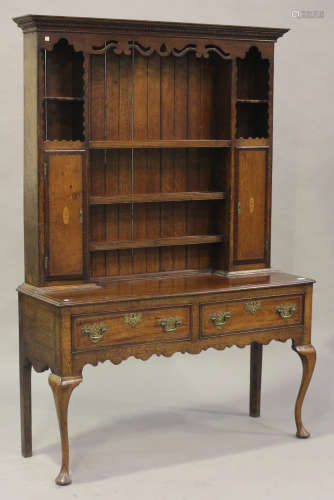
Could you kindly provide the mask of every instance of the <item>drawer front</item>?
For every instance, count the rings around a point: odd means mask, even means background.
[[[86,350],[103,346],[129,344],[139,344],[147,342],[162,341],[183,340],[190,339],[191,335],[191,306],[183,306],[173,308],[169,307],[145,310],[131,310],[123,312],[105,313],[73,317],[73,325],[72,330],[73,334],[72,343],[74,350]]]
[[[267,298],[257,298],[253,300],[248,300],[226,301],[202,305],[200,309],[200,314],[201,336],[204,337],[222,335],[228,333],[292,325],[301,324],[303,320],[303,295],[286,295]]]

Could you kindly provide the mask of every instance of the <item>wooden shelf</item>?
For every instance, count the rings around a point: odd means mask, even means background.
[[[101,205],[137,203],[152,203],[168,202],[187,201],[225,199],[225,192],[182,192],[162,193],[158,193],[147,193],[123,195],[103,196],[91,196],[89,200],[90,205]]]
[[[236,146],[239,147],[245,147],[249,146],[250,147],[264,147],[269,148],[270,144],[270,139],[268,138],[254,138],[251,137],[247,138],[237,138],[235,141]]]
[[[89,248],[91,252],[122,249],[143,248],[185,245],[193,245],[214,243],[221,242],[223,238],[222,235],[194,235],[190,236],[173,237],[152,239],[134,240],[111,241],[95,242],[90,242]]]
[[[61,140],[60,141],[54,140],[48,140],[43,142],[43,146],[42,146],[44,150],[77,150],[84,151],[85,147],[85,143],[83,141],[79,141]]]
[[[267,103],[268,101],[268,99],[237,99],[238,102],[243,103],[251,103],[255,104],[260,103]]]
[[[62,101],[83,101],[83,97],[68,97],[50,96],[44,96],[43,99],[45,100]]]
[[[231,140],[146,140],[142,141],[120,140],[95,140],[89,142],[89,149],[120,149],[122,148],[127,149],[152,148],[225,148],[231,146]]]

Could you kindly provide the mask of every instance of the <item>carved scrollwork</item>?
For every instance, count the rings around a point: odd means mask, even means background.
[[[195,342],[187,341],[180,343],[178,342],[129,346],[104,350],[99,350],[92,352],[78,354],[73,361],[74,373],[81,374],[83,368],[87,363],[95,366],[108,360],[117,365],[132,356],[136,358],[144,361],[155,355],[159,356],[170,357],[176,353],[198,354],[211,348],[221,350],[235,346],[242,349],[254,341],[255,336],[251,338],[248,336],[239,335],[237,341],[233,336],[214,340],[210,342],[203,340]],[[284,342],[290,339],[298,338],[300,342],[299,334],[291,334],[291,332],[278,331],[275,335],[268,338],[265,333],[259,333],[256,339],[260,344],[266,345],[274,340]]]
[[[189,53],[194,53],[198,58],[203,57],[208,59],[211,53],[215,53],[224,58],[230,58],[231,54],[225,51],[220,47],[218,45],[198,43],[197,44],[191,43],[187,44],[180,48],[171,46],[168,45],[168,41],[161,44],[160,42],[154,45],[146,46],[137,41],[131,40],[126,41],[122,40],[118,41],[114,40],[107,40],[104,44],[91,46],[94,54],[102,54],[109,50],[113,51],[117,55],[123,54],[126,55],[131,55],[133,51],[135,51],[144,56],[150,56],[154,53],[156,53],[160,56],[164,57],[169,56],[182,57]]]
[[[109,49],[116,48],[118,44],[118,42],[114,40],[109,40],[98,46],[92,46],[92,49],[97,53],[102,53],[107,50]]]
[[[203,55],[206,58],[208,58],[211,51],[212,52],[217,53],[220,57],[224,58],[228,58],[230,57],[230,53],[226,52],[216,45],[205,45],[205,51]]]

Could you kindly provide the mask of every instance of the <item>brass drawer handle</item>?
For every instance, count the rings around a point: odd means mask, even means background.
[[[245,304],[245,310],[251,314],[255,314],[256,311],[260,310],[262,305],[260,301],[252,301]]]
[[[100,341],[103,337],[108,328],[106,324],[99,324],[96,323],[89,325],[81,330],[83,335],[87,336],[91,342],[96,343]]]
[[[221,329],[223,326],[227,321],[227,320],[231,318],[231,313],[227,311],[223,312],[219,312],[211,314],[209,318],[214,323],[217,328]]]
[[[163,329],[166,333],[174,333],[178,327],[182,325],[182,320],[178,318],[171,317],[167,317],[169,318],[159,320],[158,323]]]
[[[142,313],[133,313],[135,312],[127,314],[126,314],[124,318],[124,322],[130,326],[130,327],[134,328],[138,323],[142,321]]]
[[[276,311],[280,316],[282,319],[286,320],[292,317],[295,312],[296,312],[297,308],[295,304],[283,304],[276,307]]]

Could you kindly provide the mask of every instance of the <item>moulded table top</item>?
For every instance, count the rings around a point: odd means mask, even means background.
[[[187,295],[195,295],[225,292],[232,292],[255,288],[265,288],[290,286],[314,283],[312,279],[293,275],[274,270],[254,272],[246,274],[236,274],[232,276],[222,276],[216,273],[202,273],[179,276],[140,278],[135,280],[127,279],[90,282],[81,282],[77,284],[36,287],[25,283],[18,287],[19,292],[38,298],[43,301],[62,307],[141,299],[172,297]]]

